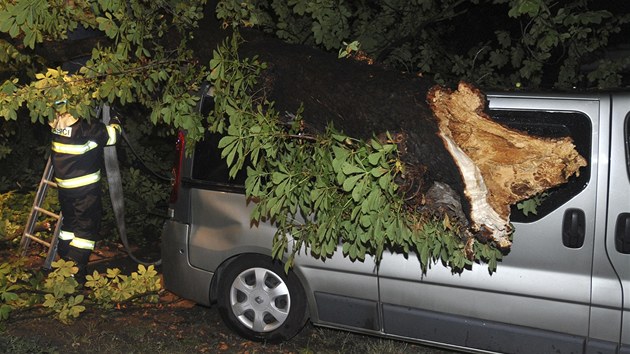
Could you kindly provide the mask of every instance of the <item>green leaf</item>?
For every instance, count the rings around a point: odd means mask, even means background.
[[[278,197],[279,196],[283,195],[287,186],[288,182],[288,180],[285,180],[281,182],[276,186],[275,193]]]
[[[354,175],[350,177],[349,177],[343,182],[343,186],[342,186],[344,191],[348,192],[355,188],[357,181],[363,177],[363,175]]]
[[[278,184],[285,180],[288,176],[287,174],[276,171],[275,170],[272,174],[272,181],[274,184]]]
[[[11,27],[13,26],[14,22],[15,21],[11,12],[9,11],[0,11],[0,31],[3,32],[8,32]]]
[[[230,146],[232,146],[232,147],[227,154],[226,158],[226,162],[228,166],[232,166],[235,157],[237,152],[238,144],[236,143]],[[228,151],[228,149],[226,149],[222,152]]]
[[[18,36],[20,32],[20,28],[18,27],[17,23],[13,22],[8,32],[11,37],[14,38]]]
[[[342,166],[342,172],[347,175],[355,174],[360,173],[366,173],[364,172],[366,171],[359,167],[354,165],[347,162],[344,162]]]
[[[383,155],[379,152],[374,152],[376,153],[371,153],[368,157],[368,161],[371,165],[375,166],[378,165],[378,164],[380,160]]]
[[[429,244],[425,242],[422,246],[420,254],[420,259],[421,263],[425,268],[429,263],[429,261],[430,249],[428,245]]]
[[[370,170],[370,174],[374,177],[379,177],[383,175],[389,171],[381,167],[376,167]]]
[[[344,142],[347,138],[348,137],[343,135],[337,134],[332,134],[332,138],[337,141],[340,142]]]
[[[388,191],[390,187],[392,182],[391,175],[389,174],[384,174],[380,176],[378,180],[378,183],[381,189],[385,191]]]
[[[222,138],[221,138],[218,144],[218,148],[221,149],[233,144],[238,140],[238,137],[236,136],[229,136],[229,135]]]
[[[372,219],[370,215],[362,215],[360,218],[360,224],[365,228],[372,226]]]
[[[366,187],[366,183],[365,179],[362,179],[359,183],[355,185],[355,186],[352,190],[352,198],[355,202],[359,202],[360,201],[364,191]]]
[[[1,304],[0,307],[0,320],[5,320],[9,318],[10,314],[13,309],[10,305],[6,304]]]

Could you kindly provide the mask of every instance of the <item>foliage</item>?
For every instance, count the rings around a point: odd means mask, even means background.
[[[46,277],[40,272],[30,271],[25,265],[23,259],[12,263],[7,262],[0,264],[0,321],[7,320],[16,312],[22,312],[30,310],[37,310],[44,314],[52,315],[63,323],[69,323],[86,310],[87,306],[96,306],[109,309],[122,304],[152,302],[157,302],[157,293],[160,289],[160,278],[152,266],[146,267],[139,265],[137,272],[133,272],[130,276],[121,275],[119,269],[108,269],[106,275],[102,275],[95,271],[92,275],[88,275],[85,289],[88,293],[87,299],[73,276],[78,270],[74,262],[61,260],[52,263],[53,270]]]
[[[155,239],[159,233],[164,221],[164,216],[158,213],[165,208],[165,202],[168,198],[169,194],[170,185],[161,181],[157,181],[149,175],[133,167],[129,167],[121,170],[124,196],[125,214],[125,222],[128,236],[129,238],[131,234],[136,241],[141,243],[151,238]],[[107,230],[117,230],[117,225],[113,215],[113,211],[108,193],[104,200],[104,210],[103,225],[102,229]],[[110,238],[116,238],[118,234],[113,232],[103,236]]]
[[[11,191],[0,195],[0,246],[5,246],[5,250],[18,245],[21,239],[22,231],[26,223],[35,196],[35,192],[24,193],[15,191]],[[42,203],[42,207],[48,210],[57,211],[59,210],[55,191],[51,190]],[[42,223],[53,221],[46,219]]]
[[[603,7],[593,0],[583,0],[564,3],[549,0],[433,1],[392,0],[381,2],[356,1],[352,2],[294,0],[290,1],[254,0],[247,2],[251,12],[250,19],[257,20],[261,28],[289,42],[317,45],[327,50],[344,50],[342,42],[359,41],[364,52],[377,61],[402,70],[433,76],[440,83],[452,83],[464,79],[486,88],[537,87],[552,87],[566,89],[577,87],[609,88],[622,86],[622,74],[630,65],[630,59],[626,54],[617,58],[605,55],[605,50],[612,40],[623,40],[622,29],[627,29],[630,18],[627,7],[619,6],[619,12]],[[492,27],[480,19],[488,17],[488,13],[492,14]],[[238,18],[246,18],[241,7]],[[231,0],[222,2],[234,4],[240,1]],[[228,19],[236,17],[223,14]]]
[[[86,287],[92,290],[89,296],[95,303],[104,308],[112,308],[117,304],[123,303],[132,300],[137,302],[142,300],[154,303],[158,302],[158,297],[157,293],[161,288],[161,280],[153,266],[146,267],[142,265],[138,265],[138,271],[128,275],[122,275],[119,269],[107,269],[106,274],[101,274],[96,271],[92,274],[87,276]]]
[[[128,237],[136,244],[141,244],[147,241],[155,240],[160,231],[164,221],[164,215],[160,212],[164,210],[170,193],[170,183],[157,177],[164,178],[173,160],[174,144],[165,127],[154,126],[147,120],[142,121],[129,119],[125,123],[125,134],[131,145],[122,142],[118,143],[118,154],[124,195],[125,219]],[[104,206],[103,230],[118,230],[110,202],[108,189],[104,194],[103,202]],[[139,115],[143,112],[132,112],[125,112],[125,116]],[[118,234],[113,232],[102,236],[111,238],[115,238]],[[150,168],[151,174],[146,170]],[[108,188],[107,183],[104,188]]]
[[[10,121],[0,120],[0,160],[4,168],[0,169],[0,193],[12,190],[28,191],[33,189],[38,183],[46,161],[45,157],[45,151],[48,147],[49,138],[47,129],[41,124],[33,124],[23,119],[24,120]]]
[[[26,195],[9,192],[10,193],[0,194],[0,241],[9,242],[17,238],[19,229],[26,223],[26,218],[28,215],[27,207],[30,207],[33,203],[28,200],[34,197],[34,194]]]
[[[527,216],[530,214],[537,215],[538,211],[538,208],[542,203],[548,196],[548,193],[544,192],[532,197],[526,200],[517,203],[518,210],[521,210],[524,215]]]
[[[13,57],[5,57],[3,63],[21,64],[20,71],[10,72],[11,78],[0,84],[0,115],[10,120],[17,120],[17,111],[22,105],[26,107],[33,122],[54,118],[54,109],[50,103],[62,99],[68,99],[70,113],[79,117],[94,117],[94,101],[119,102],[124,105],[133,102],[138,102],[152,110],[151,119],[153,123],[164,122],[176,128],[195,130],[198,125],[193,117],[196,98],[194,92],[203,68],[196,66],[191,54],[185,47],[190,36],[188,32],[202,16],[201,8],[206,1],[92,1],[67,3],[55,1],[23,0],[0,4],[0,31],[7,34],[0,43],[7,49],[23,52],[23,47],[32,48],[54,40],[67,40],[69,35],[81,28],[97,31],[106,36],[108,45],[94,48],[91,57],[78,73],[70,73],[57,67],[39,67],[33,60],[17,62]],[[160,42],[166,33],[179,33],[182,42],[173,47],[167,47]],[[25,80],[16,75],[22,72],[31,73]],[[45,58],[37,58],[46,65]],[[20,45],[12,44],[19,40]]]
[[[425,271],[432,262],[440,260],[457,272],[472,264],[466,253],[466,241],[459,238],[458,231],[447,219],[438,219],[407,208],[394,180],[405,169],[398,156],[397,146],[390,136],[383,140],[374,138],[366,143],[338,133],[332,126],[321,137],[304,134],[301,112],[296,112],[288,122],[283,122],[271,103],[265,101],[263,97],[252,97],[250,92],[255,86],[255,79],[266,66],[255,58],[239,59],[237,52],[239,37],[235,35],[214,52],[209,78],[214,86],[215,109],[210,119],[210,129],[226,134],[218,144],[233,176],[248,163],[245,186],[248,199],[257,200],[251,218],[256,222],[271,220],[279,227],[274,239],[273,256],[280,258],[290,249],[287,267],[291,266],[293,257],[304,248],[314,256],[324,258],[331,256],[341,242],[344,255],[353,260],[362,260],[371,254],[379,261],[384,249],[395,249],[406,253],[416,252]],[[488,245],[491,250],[478,253],[476,260],[490,261],[495,267],[502,254]]]
[[[54,269],[45,280],[42,289],[44,293],[42,306],[52,311],[61,322],[68,323],[79,316],[86,309],[83,304],[84,298],[84,294],[77,294],[78,283],[72,276],[79,271],[74,262],[69,261],[59,260],[52,265]]]

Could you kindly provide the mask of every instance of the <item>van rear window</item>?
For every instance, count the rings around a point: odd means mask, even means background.
[[[221,153],[218,147],[218,143],[222,136],[219,134],[209,134],[201,141],[196,144],[194,149],[192,173],[192,178],[198,182],[202,182],[210,188],[217,187],[220,189],[227,187],[244,188],[246,176],[246,169],[239,171],[235,178],[229,178],[229,169],[225,160],[221,158]]]

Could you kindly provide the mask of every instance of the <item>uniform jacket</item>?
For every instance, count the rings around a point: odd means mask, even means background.
[[[98,121],[89,122],[84,119],[77,119],[66,113],[52,122],[52,159],[55,175],[55,181],[60,189],[70,191],[93,185],[99,181],[101,177],[103,146],[115,144],[120,134],[120,126],[116,124],[106,125]]]

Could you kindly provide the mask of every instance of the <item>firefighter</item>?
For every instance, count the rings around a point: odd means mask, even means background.
[[[57,252],[62,259],[74,261],[79,269],[75,277],[78,283],[83,284],[87,273],[86,267],[96,242],[100,239],[99,232],[102,214],[101,195],[101,186],[100,182],[103,156],[103,146],[115,144],[120,135],[121,129],[118,118],[112,116],[112,124],[106,125],[99,121],[89,121],[85,119],[76,118],[67,111],[67,100],[55,102],[56,117],[50,124],[52,128],[52,161],[54,168],[54,179],[58,186],[59,201],[63,218],[59,235]]]

